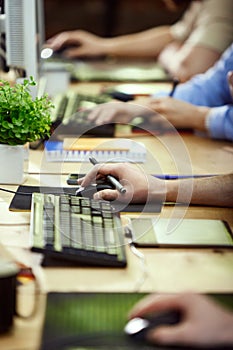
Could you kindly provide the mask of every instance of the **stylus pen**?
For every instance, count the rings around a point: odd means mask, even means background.
[[[171,90],[169,94],[170,97],[173,97],[174,94],[177,86],[179,83],[179,79],[178,78],[174,78],[173,81],[172,89]]]
[[[118,180],[113,176],[111,175],[107,175],[106,177],[109,182],[121,193],[124,194],[126,192],[126,188],[122,186]],[[90,157],[89,159],[92,164],[94,165],[98,164],[97,160],[93,157]]]

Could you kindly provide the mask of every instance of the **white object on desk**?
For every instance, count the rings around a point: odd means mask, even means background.
[[[27,176],[28,172],[28,168],[29,152],[28,144],[24,145],[17,145],[15,146],[0,144],[0,162],[1,166],[0,177],[0,184],[22,184],[25,180]]]
[[[42,78],[43,77],[45,83],[44,86],[44,92],[46,92],[50,97],[54,97],[58,94],[67,92],[70,82],[70,72],[67,64],[60,62],[47,62],[43,64]]]
[[[143,144],[130,139],[125,139],[121,138],[119,139],[113,138],[105,142],[103,138],[101,145],[94,147],[91,150],[88,146],[85,151],[85,147],[77,148],[70,148],[64,147],[64,141],[50,141],[46,142],[45,146],[45,150],[46,160],[50,162],[89,162],[89,158],[92,157],[96,158],[98,162],[131,162],[144,163],[146,159],[147,150]]]

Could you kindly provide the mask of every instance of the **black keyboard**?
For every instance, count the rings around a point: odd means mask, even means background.
[[[92,122],[89,121],[87,117],[89,113],[89,109],[94,107],[98,104],[109,102],[111,100],[110,96],[102,94],[103,95],[90,95],[80,94],[74,91],[70,90],[65,94],[60,94],[54,97],[53,102],[55,107],[52,111],[51,117],[53,128],[55,131],[54,137],[55,136],[61,137],[61,135],[67,136],[68,135],[81,135],[85,134],[90,135],[101,137],[114,136],[114,130],[115,132],[114,124],[106,124],[103,129],[103,126],[97,126]]]
[[[38,193],[33,193],[32,197],[31,218],[31,242],[32,250],[36,252],[43,253],[43,266],[74,266],[78,265],[91,266],[122,267],[126,267],[126,260],[124,236],[124,230],[122,226],[120,216],[113,209],[110,202],[102,201],[66,194],[59,195]]]

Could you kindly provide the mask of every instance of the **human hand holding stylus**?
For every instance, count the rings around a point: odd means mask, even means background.
[[[114,176],[110,175],[106,175],[107,180],[122,194],[126,193],[126,188],[121,185],[121,184]],[[92,164],[94,165],[98,164],[97,160],[93,157],[90,157],[89,159]]]
[[[166,193],[165,181],[146,174],[144,170],[128,163],[119,163],[115,164],[109,163],[96,165],[82,178],[78,179],[77,184],[85,187],[101,179],[106,178],[109,174],[123,184],[126,190],[125,193],[121,193],[116,189],[104,189],[96,192],[93,196],[95,199],[99,199],[111,201],[117,200],[123,203],[146,203],[147,201],[160,200],[164,201]]]

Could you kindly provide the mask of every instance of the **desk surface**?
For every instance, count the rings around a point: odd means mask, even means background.
[[[78,268],[50,268],[42,269],[34,255],[27,249],[28,244],[30,213],[26,212],[9,212],[8,207],[12,198],[12,194],[0,192],[0,201],[1,216],[0,223],[0,240],[14,256],[18,260],[34,267],[42,291],[40,297],[41,307],[35,318],[28,320],[16,319],[15,326],[12,333],[0,338],[2,349],[37,349],[43,317],[44,298],[43,293],[49,291],[121,291],[174,292],[189,290],[204,292],[233,292],[233,251],[205,249],[140,249],[145,256],[146,262],[145,270],[137,257],[127,248],[128,267],[124,269]],[[231,172],[233,168],[233,153],[227,151],[226,147],[231,146],[230,143],[213,141],[196,135],[184,134],[183,136],[163,135],[159,137],[143,136],[137,136],[136,140],[144,142],[149,151],[149,155],[146,163],[141,165],[149,173],[178,173],[211,174]],[[40,184],[54,186],[64,185],[67,173],[79,171],[84,174],[91,166],[90,164],[65,163],[61,164],[46,163],[42,151],[34,151],[30,150],[29,176],[25,183],[29,185],[36,185]],[[190,218],[222,219],[227,221],[233,230],[233,209],[193,206],[188,208],[180,206],[179,215]],[[163,217],[170,217],[173,209],[172,205],[165,205],[159,215]],[[16,186],[1,186],[7,188],[16,189]]]
[[[216,141],[189,133],[185,133],[181,136],[178,134],[172,134],[156,136],[142,136],[138,135],[132,139],[136,141],[143,142],[147,149],[147,161],[142,165],[147,173],[156,174],[191,174],[219,174],[232,172],[233,147],[231,142]],[[84,173],[90,169],[92,165],[88,163],[50,162],[46,162],[44,151],[30,151],[29,173],[33,175],[36,174],[51,174],[55,175],[68,174],[72,172],[77,172]],[[230,147],[232,151],[228,151]]]

